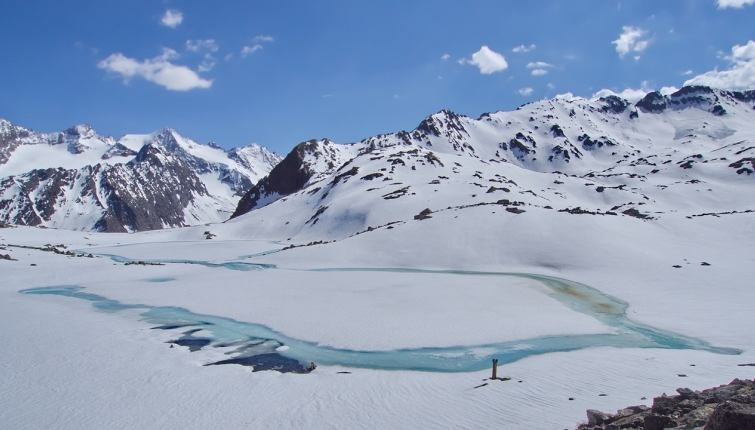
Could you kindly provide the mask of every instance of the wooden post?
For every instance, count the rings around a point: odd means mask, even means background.
[[[492,380],[496,380],[497,378],[497,373],[498,359],[493,359],[492,362],[493,362],[492,375]]]

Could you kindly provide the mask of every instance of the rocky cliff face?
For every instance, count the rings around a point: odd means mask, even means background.
[[[241,215],[275,200],[279,198],[299,191],[308,183],[322,178],[333,172],[345,162],[352,153],[352,147],[335,144],[325,139],[320,141],[316,140],[300,143],[264,178],[248,191],[241,199],[231,218]]]

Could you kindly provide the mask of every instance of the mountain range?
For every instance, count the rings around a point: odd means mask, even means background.
[[[68,229],[108,231],[137,231],[225,221],[230,216],[272,236],[299,237],[302,241],[338,239],[397,224],[430,218],[440,212],[458,212],[470,207],[487,206],[514,216],[528,216],[539,211],[557,211],[569,215],[632,217],[646,221],[679,212],[688,217],[719,216],[755,210],[751,196],[755,170],[755,91],[736,92],[692,85],[667,96],[653,91],[634,105],[616,95],[592,100],[566,95],[525,104],[514,111],[486,113],[475,119],[444,110],[425,118],[414,130],[374,136],[352,144],[337,144],[325,139],[302,142],[283,158],[257,145],[225,151],[214,144],[201,145],[168,128],[148,135],[127,135],[118,140],[99,136],[86,124],[59,133],[41,134],[1,121],[0,133],[0,222]]]
[[[126,135],[118,140],[98,135],[89,125],[79,125],[58,133],[37,133],[4,120],[0,121],[0,220],[12,224],[78,230],[117,232],[149,230],[224,221],[235,208],[238,199],[281,160],[279,156],[256,144],[226,151],[213,143],[202,145],[168,128],[147,135]]]
[[[615,96],[591,100],[566,95],[526,104],[511,112],[486,113],[474,119],[445,110],[425,118],[414,130],[375,136],[354,144],[338,145],[326,140],[305,142],[297,146],[282,162],[243,196],[233,216],[276,237],[298,237],[300,242],[345,238],[356,234],[450,213],[461,217],[465,208],[485,206],[513,217],[537,216],[542,211],[559,211],[565,216],[632,217],[647,221],[678,212],[688,217],[719,216],[755,210],[752,194],[755,168],[755,91],[735,92],[696,86],[685,88],[666,96],[654,91],[635,104]]]

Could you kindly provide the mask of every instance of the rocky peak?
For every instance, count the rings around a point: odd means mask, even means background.
[[[627,100],[614,95],[609,96],[600,98],[597,100],[605,105],[600,108],[600,112],[607,113],[621,114],[627,109],[630,104]]]
[[[688,86],[682,88],[676,92],[666,97],[669,106],[676,108],[682,108],[696,106],[710,106],[718,103],[719,99],[715,91],[709,87],[705,86]]]
[[[67,137],[87,139],[97,136],[96,132],[94,130],[90,125],[85,123],[74,126],[67,129],[63,132]]]
[[[156,133],[152,139],[152,143],[157,144],[163,147],[171,153],[182,152],[183,150],[178,141],[176,137],[176,132],[172,129],[167,127]]]
[[[636,103],[636,106],[646,112],[656,113],[661,112],[668,108],[675,110],[680,110],[688,108],[696,108],[705,110],[717,116],[722,116],[728,114],[724,105],[731,106],[744,102],[749,103],[755,101],[755,91],[748,91],[740,92],[715,89],[705,86],[687,86],[669,95],[664,96],[657,92],[648,93],[643,99]]]
[[[665,110],[667,106],[665,98],[660,92],[657,91],[649,93],[643,98],[634,105],[641,109],[645,112],[661,112]]]
[[[283,159],[279,155],[257,144],[253,143],[243,147],[234,148],[228,151],[227,152],[229,158],[234,160],[251,170],[255,170],[249,160],[258,160],[273,166],[279,163]]]
[[[5,135],[11,133],[14,127],[10,121],[0,118],[0,135]]]
[[[231,218],[242,215],[260,206],[265,198],[272,195],[283,196],[293,193],[303,188],[315,172],[305,160],[311,155],[318,159],[321,155],[320,147],[326,145],[330,142],[326,140],[322,142],[315,140],[311,140],[299,144],[279,163],[271,170],[270,174],[261,180],[241,198],[238,205]]]
[[[466,132],[461,121],[463,117],[447,109],[444,109],[439,112],[425,118],[415,129],[426,134],[438,137],[452,133]]]

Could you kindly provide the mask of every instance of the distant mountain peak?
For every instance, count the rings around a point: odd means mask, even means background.
[[[277,164],[281,158],[263,147],[241,148],[231,153],[210,145],[202,145],[182,136],[169,127],[147,135],[126,135],[117,141],[109,137],[100,137],[89,124],[78,125],[57,133],[38,133],[12,124],[6,120],[0,120],[0,221],[15,224],[102,231],[134,231],[224,221],[235,208],[238,199]]]

